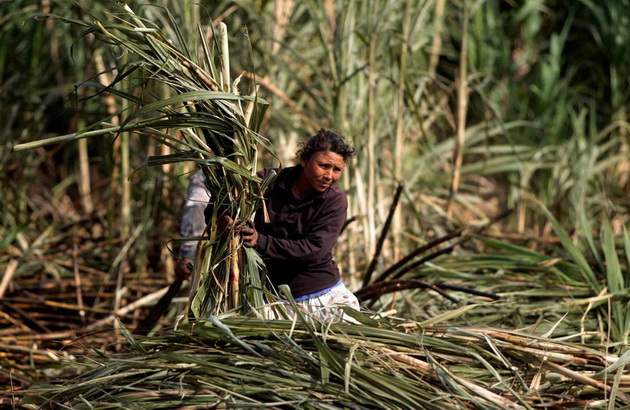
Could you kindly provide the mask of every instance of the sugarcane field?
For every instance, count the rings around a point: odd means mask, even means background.
[[[210,408],[337,409],[630,409],[630,0],[151,0],[2,0],[0,10],[0,409],[205,409]]]

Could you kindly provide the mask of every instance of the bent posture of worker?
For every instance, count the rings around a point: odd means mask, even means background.
[[[266,223],[262,212],[257,212],[253,222],[239,229],[242,235],[244,246],[253,248],[261,255],[267,268],[268,278],[274,287],[284,284],[288,285],[296,302],[316,317],[323,320],[341,320],[345,317],[338,307],[347,306],[359,310],[358,300],[342,283],[339,270],[333,258],[332,251],[346,218],[348,205],[346,195],[336,184],[341,176],[346,162],[354,156],[354,149],[340,136],[330,131],[322,129],[302,144],[298,153],[299,165],[282,169],[263,195],[269,219]],[[220,217],[219,224],[230,228],[233,222],[228,216]],[[263,178],[278,169],[264,169],[257,174]],[[206,212],[207,219],[211,212],[209,207]]]

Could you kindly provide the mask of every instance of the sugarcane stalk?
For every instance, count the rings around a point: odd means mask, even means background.
[[[183,60],[181,65],[186,68],[198,79],[212,91],[219,91],[219,90],[215,82],[211,79],[196,65],[192,62],[187,60]]]
[[[415,249],[395,264],[390,267],[381,273],[374,281],[375,284],[382,281],[412,260],[417,256],[422,253],[454,238],[462,235],[463,230],[459,230],[437,238]]]
[[[132,334],[145,335],[153,328],[160,318],[166,312],[172,301],[181,288],[183,281],[181,280],[174,280],[169,286],[166,292],[161,297],[156,304],[152,307],[150,311],[138,325]]]
[[[431,55],[428,72],[430,78],[434,78],[439,60],[442,41],[443,18],[445,9],[445,4],[446,0],[437,0],[435,7],[435,25],[433,31],[432,43],[431,50]]]
[[[397,279],[406,273],[439,256],[453,251],[458,246],[460,246],[471,239],[471,236],[467,235],[462,238],[454,244],[436,251],[429,255],[411,264],[407,264],[422,253],[438,246],[450,240],[464,235],[467,230],[459,230],[437,238],[415,249],[402,259],[384,271],[374,281],[375,284],[383,281],[387,278],[394,274],[393,279]],[[468,233],[479,234],[495,223],[507,217],[512,213],[512,209],[508,209],[495,217],[483,226],[472,230]]]
[[[375,176],[376,159],[375,150],[376,146],[375,137],[375,101],[376,85],[375,83],[376,45],[375,33],[370,40],[369,46],[368,67],[368,135],[367,149],[368,151],[367,160],[368,172],[365,227],[367,250],[368,254],[374,254],[375,248],[375,217],[374,213],[376,200],[375,197],[375,183],[376,185]]]
[[[275,55],[279,52],[293,8],[293,0],[278,0],[275,2],[274,13],[274,20],[272,28],[272,32],[270,48],[271,55]]]
[[[230,72],[229,49],[228,36],[227,25],[220,21],[217,25],[219,32],[219,42],[221,62],[222,83],[222,87],[225,92],[229,91],[230,83]]]
[[[79,161],[80,171],[79,190],[81,194],[81,203],[86,213],[91,214],[94,210],[94,206],[92,201],[91,190],[90,165],[89,164],[87,140],[81,139],[79,142]]]
[[[401,277],[405,274],[433,259],[437,258],[439,256],[450,253],[456,248],[462,245],[472,239],[472,237],[468,235],[464,235],[464,237],[460,239],[454,244],[436,251],[403,268],[394,275],[391,279],[397,279]],[[503,212],[494,218],[482,227],[474,229],[471,233],[479,234],[493,224],[506,217],[512,213],[512,208]],[[460,235],[455,235],[458,236],[463,235],[466,231],[460,231]]]
[[[120,171],[122,195],[121,212],[121,229],[123,237],[128,237],[131,231],[131,191],[130,182],[128,177],[130,173],[130,146],[129,133],[125,132],[120,135],[121,141],[120,148],[121,152],[120,159]],[[126,109],[126,99],[123,103],[123,109]]]
[[[72,255],[73,263],[73,270],[75,282],[77,303],[79,308],[79,315],[81,319],[81,323],[84,327],[86,324],[86,320],[82,294],[81,280],[81,276],[79,271],[78,260],[78,246],[76,242],[73,245],[73,251]]]
[[[12,280],[14,274],[19,264],[18,259],[11,258],[2,276],[2,280],[0,282],[0,298],[4,297],[5,292]]]
[[[357,298],[362,301],[378,299],[385,294],[403,290],[416,289],[429,289],[433,290],[455,304],[460,303],[455,299],[443,291],[445,290],[451,290],[470,294],[495,300],[500,300],[503,298],[495,294],[480,291],[460,286],[441,283],[430,283],[415,279],[395,279],[385,282],[378,282],[365,287],[354,293]]]
[[[456,375],[450,372],[444,367],[439,370],[447,372],[449,376],[467,388],[479,395],[478,398],[484,398],[492,404],[499,405],[503,408],[508,409],[522,409],[523,407],[467,379]],[[386,347],[378,349],[392,359],[416,368],[422,373],[436,379],[440,378],[436,368],[430,364],[426,362]]]
[[[397,189],[394,195],[394,198],[391,205],[389,213],[384,225],[380,236],[371,262],[368,268],[364,277],[363,286],[365,287],[370,283],[371,277],[378,262],[379,257],[381,252],[395,212],[404,186],[403,182],[399,182]]]
[[[462,6],[463,10],[462,37],[462,43],[460,55],[459,73],[457,85],[457,93],[458,97],[457,108],[457,135],[455,147],[453,155],[454,159],[453,164],[453,171],[449,198],[448,198],[446,214],[448,218],[452,218],[453,208],[453,201],[458,192],[461,176],[461,170],[463,163],[463,154],[465,139],[466,118],[469,94],[467,72],[467,60],[468,56],[467,43],[469,19],[469,12],[467,0],[463,0]]]
[[[395,178],[400,182],[403,178],[403,162],[405,147],[405,135],[404,131],[405,111],[405,106],[404,102],[406,90],[406,79],[410,29],[410,21],[412,13],[410,2],[406,1],[403,21],[398,78],[398,88],[396,94],[396,121],[395,144],[394,171]],[[392,255],[394,260],[398,259],[400,254],[399,237],[402,227],[402,217],[400,212],[392,215],[393,219],[392,234]]]
[[[230,253],[231,251],[230,260],[229,273],[228,300],[228,309],[234,309],[240,305],[240,272],[239,263],[242,258],[240,256],[240,239],[236,234],[230,241]]]

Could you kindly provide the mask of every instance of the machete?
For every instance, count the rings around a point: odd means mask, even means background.
[[[173,299],[181,288],[183,281],[176,278],[170,285],[167,291],[151,309],[147,315],[140,322],[137,327],[132,333],[135,335],[147,335],[156,324],[161,317],[165,314]],[[188,267],[192,272],[193,266],[192,262],[188,262]]]

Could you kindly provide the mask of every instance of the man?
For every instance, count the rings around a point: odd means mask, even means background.
[[[359,310],[358,300],[342,283],[339,270],[332,256],[332,251],[347,216],[347,199],[345,194],[336,184],[342,174],[345,163],[355,155],[354,149],[340,136],[330,131],[323,129],[303,143],[298,153],[300,164],[282,169],[275,180],[266,190],[264,197],[269,222],[265,224],[262,212],[257,212],[253,222],[244,227],[242,222],[235,226],[242,236],[244,246],[253,248],[261,255],[267,268],[269,280],[274,287],[284,284],[288,285],[296,302],[316,317],[323,320],[352,320],[339,311],[339,304]],[[191,257],[180,252],[181,258],[175,270],[186,279],[191,273],[185,265]],[[219,232],[226,232],[232,228],[233,220],[225,214],[217,220]],[[257,174],[263,178],[278,170],[267,168]],[[210,217],[212,209],[209,205],[206,209],[206,222]],[[186,234],[182,222],[182,235]]]
[[[339,320],[341,316],[334,305],[344,305],[359,310],[358,300],[342,283],[339,270],[332,256],[332,250],[340,233],[347,216],[347,199],[345,194],[336,184],[342,174],[345,163],[355,155],[354,149],[335,133],[321,129],[317,134],[305,142],[297,153],[300,160],[299,165],[283,169],[265,193],[265,203],[270,221],[265,223],[262,213],[258,212],[251,227],[242,229],[243,244],[247,247],[253,247],[264,259],[271,283],[276,287],[282,284],[288,285],[296,302],[321,319]],[[264,178],[274,170],[266,168],[258,174]]]
[[[210,200],[210,195],[204,183],[205,179],[203,172],[199,169],[190,179],[187,191],[187,197],[184,206],[180,228],[181,236],[189,238],[202,236],[206,226],[204,212]],[[179,250],[179,256],[175,268],[175,280],[188,280],[192,272],[190,268],[196,252],[198,240],[189,240],[182,243]]]

